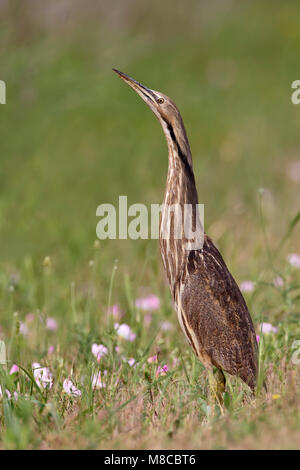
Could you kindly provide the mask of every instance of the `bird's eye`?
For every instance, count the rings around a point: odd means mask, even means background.
[[[160,104],[164,103],[164,99],[162,98],[158,98],[157,101],[158,104]]]

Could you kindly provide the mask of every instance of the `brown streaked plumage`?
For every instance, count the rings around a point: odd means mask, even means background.
[[[240,290],[228,269],[221,255],[209,237],[205,234],[202,249],[186,249],[185,240],[175,237],[171,233],[169,238],[162,238],[162,227],[170,215],[167,206],[176,205],[192,204],[194,216],[198,198],[192,164],[192,158],[189,144],[181,116],[174,102],[164,94],[147,88],[125,74],[113,69],[121,78],[142,97],[158,118],[162,126],[168,144],[169,160],[167,180],[160,229],[160,246],[162,259],[180,324],[195,354],[210,371],[214,365],[218,372],[217,383],[223,382],[218,393],[224,390],[225,382],[223,371],[241,378],[254,391],[257,379],[257,345],[255,332],[249,311]]]

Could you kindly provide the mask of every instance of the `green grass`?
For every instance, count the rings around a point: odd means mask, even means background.
[[[0,337],[7,346],[8,367],[1,370],[2,389],[18,392],[18,399],[3,397],[0,408],[1,448],[299,448],[299,365],[292,363],[293,342],[300,339],[299,319],[300,273],[286,262],[288,253],[299,253],[299,185],[288,177],[289,163],[299,159],[299,106],[291,105],[291,82],[299,78],[300,31],[296,19],[300,11],[297,1],[273,2],[272,12],[268,1],[234,2],[226,8],[219,2],[190,2],[190,11],[179,2],[150,2],[135,2],[131,8],[125,3],[93,5],[84,13],[74,7],[67,16],[41,8],[33,15],[29,9],[18,14],[13,1],[4,9],[0,22],[1,66],[0,77],[7,85],[7,105],[0,105],[0,141],[1,151],[0,188]],[[275,334],[261,335],[260,348],[261,374],[267,378],[268,388],[253,399],[245,385],[230,377],[224,408],[214,407],[209,398],[206,372],[187,346],[171,304],[155,240],[106,240],[95,244],[98,205],[105,202],[116,204],[120,195],[128,195],[128,203],[160,203],[163,196],[167,165],[166,143],[157,121],[139,98],[114,75],[110,68],[116,67],[146,84],[171,96],[180,107],[190,140],[200,201],[205,204],[205,229],[218,246],[238,283],[247,278],[255,282],[255,291],[245,296],[258,333],[260,322],[270,322],[279,329]],[[125,313],[122,319],[137,335],[134,342],[119,340],[107,308],[117,302]],[[146,326],[143,312],[135,308],[135,299],[151,292],[160,297],[160,307]],[[51,369],[54,384],[50,390],[39,388],[33,379],[31,365],[34,361]],[[71,378],[83,395],[75,399],[62,392],[64,378]],[[90,379],[97,370],[106,371],[105,388],[94,391]],[[91,352],[92,343],[106,345],[110,352],[98,364]],[[167,375],[156,377],[157,364],[149,364],[146,359],[159,352],[159,365],[169,364]],[[46,329],[46,319],[53,316],[59,325],[55,333]],[[285,284],[277,289],[272,282],[280,274]],[[174,328],[164,332],[159,324],[168,320]],[[19,364],[20,372],[9,376],[10,365]],[[20,333],[20,322],[28,327],[27,336]],[[121,357],[138,361],[135,369]],[[54,345],[54,353],[48,354],[49,345]]]

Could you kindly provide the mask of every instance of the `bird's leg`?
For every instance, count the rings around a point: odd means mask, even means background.
[[[208,369],[208,376],[210,388],[213,396],[216,401],[222,406],[223,404],[223,394],[225,390],[225,384],[226,382],[224,374],[222,370],[217,368],[214,372],[212,369]]]

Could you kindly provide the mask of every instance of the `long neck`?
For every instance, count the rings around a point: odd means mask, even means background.
[[[170,211],[170,207],[179,206],[184,214],[187,203],[191,205],[195,215],[198,198],[192,164],[192,160],[190,148],[182,120],[176,122],[176,129],[169,122],[162,120],[161,122],[167,141],[169,158],[168,171],[164,201],[161,219],[160,242],[161,253],[164,265],[172,293],[174,298],[176,284],[182,272],[183,265],[186,261],[188,254],[185,245],[185,239],[183,231],[183,215],[182,217],[181,229],[182,237],[178,239],[174,234],[174,223],[171,218],[175,216]],[[171,224],[170,237],[163,237],[163,233],[169,225],[167,224]]]
[[[198,204],[198,197],[195,183],[195,179],[192,164],[192,159],[190,147],[184,126],[182,120],[179,120],[175,128],[169,122],[165,121],[162,122],[163,129],[166,137],[168,148],[168,158],[169,162],[165,196],[164,202],[168,204]]]

